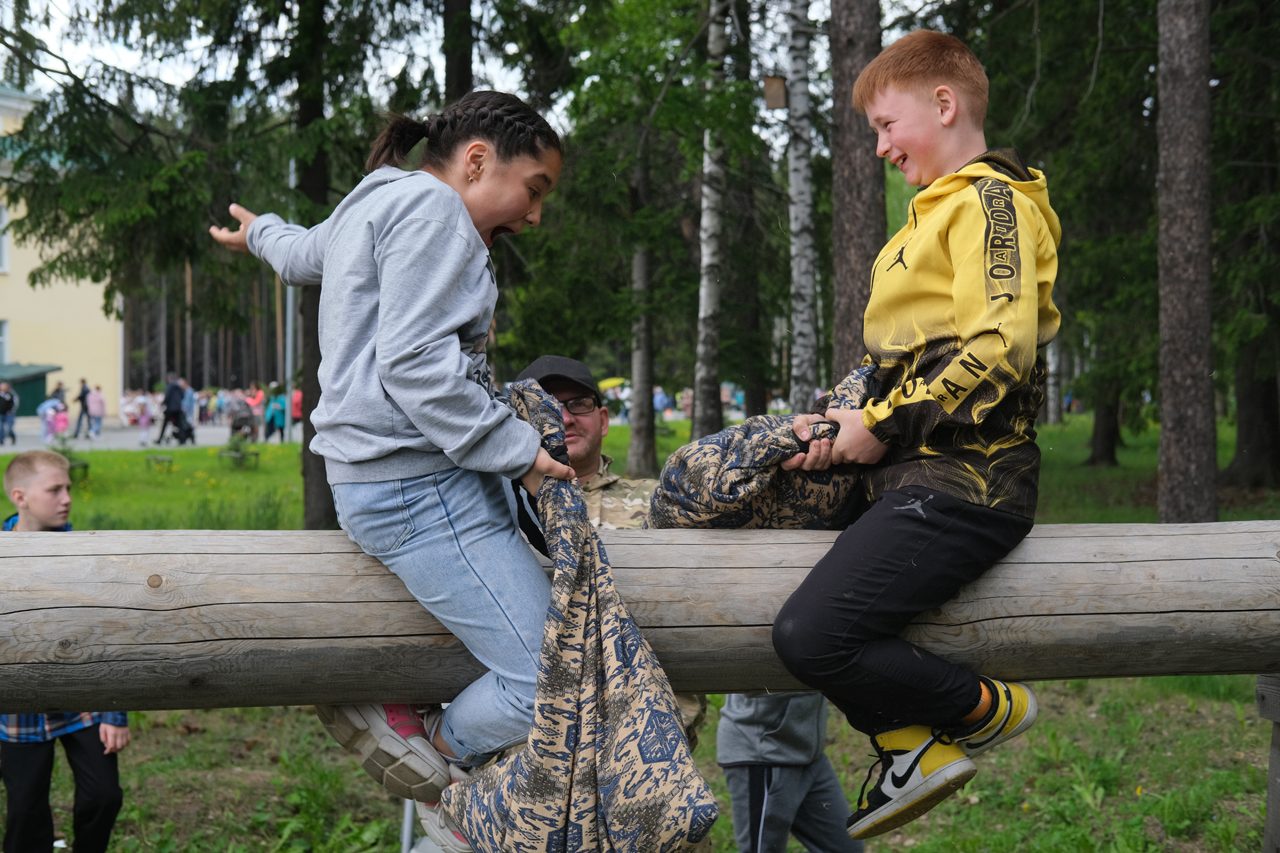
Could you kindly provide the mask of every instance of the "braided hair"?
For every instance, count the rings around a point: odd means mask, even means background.
[[[545,119],[517,97],[501,92],[480,90],[468,93],[439,113],[421,121],[401,115],[392,115],[388,124],[374,142],[365,168],[370,172],[384,165],[418,168],[425,166],[443,168],[459,145],[478,138],[493,144],[501,161],[524,155],[536,158],[545,150],[561,151],[560,138]],[[419,162],[408,163],[415,148],[422,149]]]

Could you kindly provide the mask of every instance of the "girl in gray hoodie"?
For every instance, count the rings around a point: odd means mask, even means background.
[[[318,709],[332,733],[363,756],[365,768],[393,792],[426,803],[436,801],[457,767],[472,766],[526,737],[532,721],[535,680],[550,584],[514,525],[505,500],[505,480],[520,478],[534,494],[545,476],[572,479],[572,469],[555,461],[541,448],[536,431],[493,397],[484,348],[498,295],[488,248],[500,237],[538,224],[544,198],[557,185],[562,163],[558,134],[519,98],[496,92],[472,92],[425,122],[396,116],[373,144],[367,175],[323,222],[309,229],[232,204],[239,229],[211,228],[211,237],[232,250],[247,251],[270,264],[288,285],[320,285],[320,398],[312,415],[316,434],[309,449],[323,456],[341,526],[364,551],[396,572],[416,599],[464,643],[487,670],[444,710],[430,709],[425,718],[407,705],[360,705]],[[430,833],[445,850],[469,850],[460,835]],[[443,812],[427,810],[442,830]]]

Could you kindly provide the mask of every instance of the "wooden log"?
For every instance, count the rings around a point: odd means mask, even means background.
[[[0,535],[0,710],[193,708],[360,701],[442,701],[450,698],[480,672],[470,654],[411,598],[396,577],[337,532],[155,531]],[[924,614],[907,631],[911,641],[992,675],[1025,679],[1191,673],[1280,672],[1280,520],[1190,525],[1071,525],[1038,527],[1006,560],[939,610]],[[719,691],[796,688],[771,651],[770,627],[779,606],[834,539],[835,533],[808,531],[606,531],[604,537],[620,590],[678,690]]]

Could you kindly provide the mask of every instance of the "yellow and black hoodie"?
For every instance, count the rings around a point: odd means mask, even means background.
[[[1057,333],[1061,316],[1052,301],[1061,225],[1050,205],[1044,174],[1027,168],[1013,150],[990,151],[955,172],[938,179],[913,198],[906,225],[890,239],[875,262],[863,333],[880,395],[868,401],[863,416],[867,428],[890,448],[881,463],[866,472],[868,496],[873,500],[885,491],[909,485],[925,486],[974,503],[1032,518],[1036,507],[1040,454],[1035,442],[1035,419],[1044,395],[1045,366],[1040,351]]]

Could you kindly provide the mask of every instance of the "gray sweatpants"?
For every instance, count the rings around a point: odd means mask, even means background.
[[[781,853],[786,850],[789,835],[793,835],[810,853],[861,853],[863,845],[847,836],[846,823],[850,810],[834,769],[824,754],[810,764],[801,766],[761,765],[739,765],[723,767],[732,803],[732,820],[735,838],[740,853]]]

